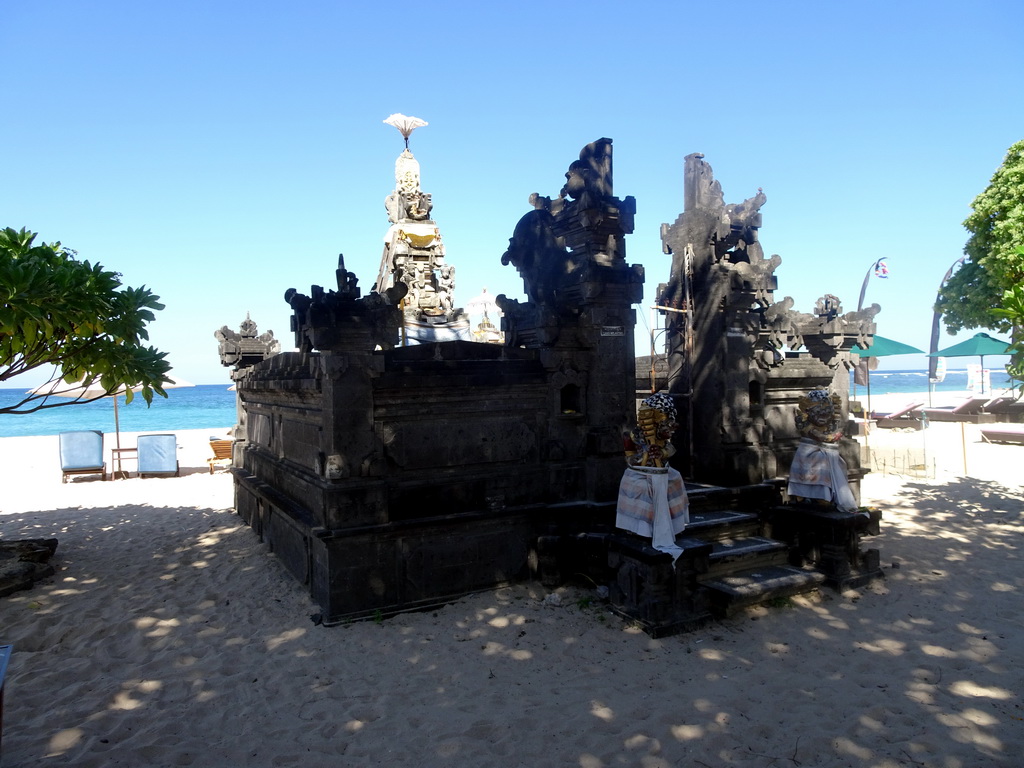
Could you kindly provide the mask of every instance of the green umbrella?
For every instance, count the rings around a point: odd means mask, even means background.
[[[862,358],[876,358],[886,356],[905,354],[923,353],[923,351],[915,347],[874,334],[872,345],[866,350],[854,347],[851,351]],[[868,412],[871,412],[870,395],[870,367],[865,365],[868,407]]]
[[[930,357],[968,357],[979,356],[982,370],[982,394],[984,391],[984,355],[1007,355],[1011,354],[1008,343],[993,337],[985,333],[978,333],[969,339],[942,350],[937,351],[929,354]]]
[[[862,357],[878,357],[905,354],[922,353],[924,351],[912,346],[877,335],[873,335],[873,344],[866,350],[855,348],[851,351]]]

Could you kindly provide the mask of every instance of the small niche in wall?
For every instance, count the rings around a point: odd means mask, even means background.
[[[582,408],[580,386],[570,383],[563,386],[560,391],[560,413],[568,415],[577,414],[581,412]]]
[[[749,406],[751,414],[760,413],[763,407],[763,402],[764,388],[762,384],[755,380],[749,382],[748,389]]]

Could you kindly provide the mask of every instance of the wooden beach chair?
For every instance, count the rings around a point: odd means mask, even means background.
[[[985,407],[992,399],[988,397],[972,397],[952,408],[930,408],[922,409],[922,413],[931,421],[954,422],[962,422],[979,424],[986,423],[993,423],[997,420],[994,414],[986,412]]]
[[[1015,399],[1011,397],[997,397],[985,407],[986,412],[993,414],[996,418],[996,422],[1004,422],[1019,423],[1024,422],[1024,399]]]
[[[211,438],[210,443],[210,447],[214,454],[212,458],[207,458],[210,474],[214,473],[215,468],[228,469],[232,463],[232,454],[233,440]]]
[[[180,469],[177,457],[177,449],[176,434],[150,434],[138,436],[137,443],[138,473],[139,477],[154,476],[179,476]]]
[[[907,404],[889,413],[881,413],[873,412],[872,417],[875,421],[877,427],[894,429],[899,428],[906,428],[919,430],[923,428],[921,412],[919,410],[924,402],[916,401]]]
[[[103,458],[103,434],[97,430],[84,430],[59,433],[59,447],[62,476],[62,483],[66,483],[69,475],[88,474],[101,474],[101,480],[106,480],[105,465]]]
[[[1024,445],[1024,425],[1008,424],[1003,424],[998,426],[990,426],[982,427],[981,432],[981,436],[985,442],[994,443],[1008,443]]]

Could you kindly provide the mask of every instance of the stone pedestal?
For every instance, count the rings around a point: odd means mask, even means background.
[[[791,563],[798,566],[813,566],[825,575],[827,585],[839,590],[859,587],[884,576],[880,566],[879,550],[863,547],[863,537],[879,534],[881,511],[874,508],[851,514],[840,512],[830,505],[794,502],[786,505],[773,507],[767,515],[772,536],[791,544]]]

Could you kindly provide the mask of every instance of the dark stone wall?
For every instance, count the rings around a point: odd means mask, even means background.
[[[594,395],[594,388],[625,387],[614,399],[631,403],[633,375],[619,376],[618,366],[596,365],[602,345],[569,356],[580,371],[570,376],[565,366],[545,367],[541,351],[466,342],[451,342],[372,352],[357,367],[341,365],[342,355],[288,353],[250,368],[237,384],[250,431],[236,475],[236,507],[240,515],[259,533],[298,580],[308,585],[328,621],[416,607],[530,575],[532,543],[547,521],[543,510],[560,505],[613,504],[622,470],[621,445],[595,432],[589,407],[607,401],[607,392]],[[632,352],[630,335],[610,337],[627,354]]]
[[[356,277],[339,262],[336,291],[313,285],[310,296],[287,290],[298,352],[276,356],[237,373],[237,386],[248,428],[240,465],[235,468],[237,508],[320,603],[326,621],[420,606],[529,575],[538,532],[614,503],[624,466],[621,436],[635,421],[634,304],[642,299],[643,268],[625,263],[625,235],[632,232],[635,200],[612,196],[612,140],[603,138],[586,146],[569,168],[564,187],[555,198],[531,197],[532,210],[519,221],[502,262],[514,265],[524,278],[525,304],[500,296],[505,346],[458,341],[397,347],[405,283],[362,297]]]

